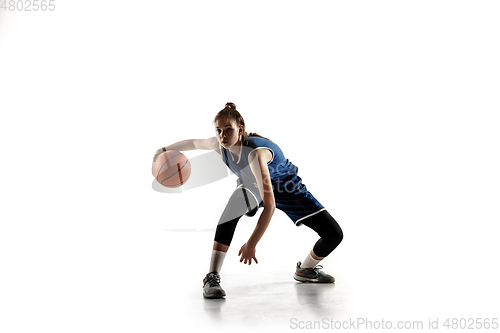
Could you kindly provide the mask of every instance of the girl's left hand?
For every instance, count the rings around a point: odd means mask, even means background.
[[[241,248],[238,254],[238,255],[242,255],[241,256],[240,262],[242,262],[247,265],[247,259],[250,266],[253,258],[257,264],[258,262],[255,256],[256,249],[246,243],[241,247]]]

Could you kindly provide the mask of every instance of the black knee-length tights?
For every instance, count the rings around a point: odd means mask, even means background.
[[[219,221],[216,231],[214,240],[221,244],[229,246],[231,242],[238,222],[242,216],[246,214],[250,216],[254,215],[258,207],[257,202],[251,193],[241,188],[237,188],[234,192],[229,201]],[[324,210],[300,221],[305,225],[317,232],[320,238],[316,243],[313,248],[314,253],[319,257],[326,257],[339,245],[343,238],[343,233],[340,227],[333,217],[325,210]]]

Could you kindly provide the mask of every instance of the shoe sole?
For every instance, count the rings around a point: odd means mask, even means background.
[[[220,296],[216,295],[204,295],[203,294],[204,298],[209,299],[218,299],[223,298],[226,296],[224,295]]]
[[[334,283],[335,281],[335,280],[332,276],[333,280],[334,281],[320,281],[317,279],[311,279],[299,276],[295,274],[294,274],[293,278],[297,281],[305,283],[307,282],[312,283]]]
[[[222,294],[203,294],[204,299],[205,298],[212,299],[216,299],[225,297],[227,295],[224,293]]]

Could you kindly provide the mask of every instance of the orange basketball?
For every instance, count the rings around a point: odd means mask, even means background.
[[[153,175],[158,182],[164,186],[170,188],[175,188],[184,184],[189,178],[191,170],[191,164],[187,157],[178,151],[169,150],[159,154],[153,163],[152,170]]]

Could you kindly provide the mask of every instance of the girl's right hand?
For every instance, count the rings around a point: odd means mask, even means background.
[[[156,158],[162,153],[164,152],[163,148],[158,149],[155,153],[153,158],[153,162],[155,162]]]

